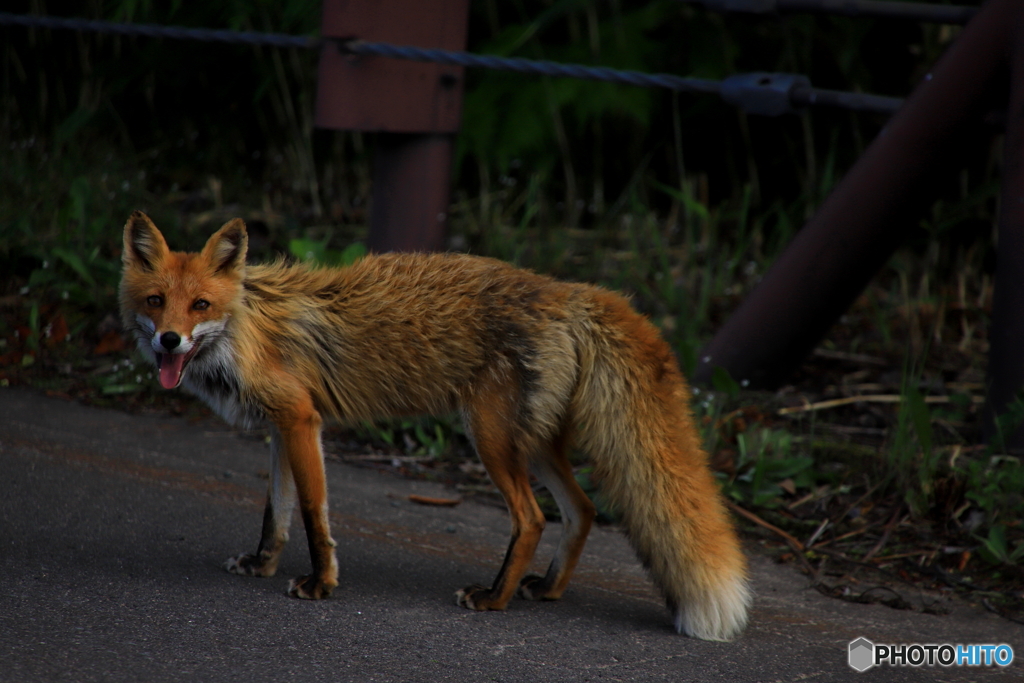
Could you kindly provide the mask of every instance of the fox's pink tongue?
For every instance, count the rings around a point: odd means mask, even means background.
[[[161,360],[159,372],[159,377],[161,385],[166,389],[173,389],[178,385],[183,367],[185,358],[185,354],[174,354],[166,353],[161,355]]]

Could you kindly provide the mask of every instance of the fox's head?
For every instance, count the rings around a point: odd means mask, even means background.
[[[157,363],[161,386],[172,389],[180,384],[184,370],[194,357],[212,350],[241,300],[247,247],[247,235],[244,222],[237,218],[228,222],[213,235],[200,253],[172,252],[158,229],[144,212],[134,211],[124,227],[123,266],[120,293],[121,316],[126,330],[133,330],[142,353]]]

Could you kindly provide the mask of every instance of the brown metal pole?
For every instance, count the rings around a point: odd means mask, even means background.
[[[1023,3],[1018,0],[991,0],[967,27],[914,92],[737,311],[728,320],[698,357],[695,381],[708,382],[716,365],[725,368],[737,380],[747,380],[755,387],[776,387],[801,364],[803,359],[893,253],[922,212],[935,199],[935,179],[957,158],[966,129],[980,118],[1004,83],[998,76],[1007,59],[1014,28]]]
[[[453,136],[442,134],[378,133],[374,158],[373,186],[370,229],[367,246],[373,251],[439,251],[445,249],[445,231],[450,192],[449,186],[454,143]]]
[[[1011,54],[1010,91],[1002,172],[994,298],[989,339],[988,402],[986,408],[986,431],[990,441],[996,433],[995,417],[1005,412],[1024,386],[1024,9],[1020,9],[1008,27],[1014,38]],[[1006,446],[1017,452],[1024,450],[1024,427],[1019,427],[1011,433],[1001,435]]]

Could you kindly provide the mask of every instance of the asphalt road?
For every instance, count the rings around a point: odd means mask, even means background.
[[[595,528],[569,591],[561,601],[541,604],[516,599],[505,612],[475,613],[456,606],[453,591],[470,583],[489,583],[507,544],[507,518],[501,509],[468,501],[454,508],[423,507],[406,501],[407,494],[452,497],[443,487],[328,462],[333,532],[338,544],[341,583],[331,599],[314,603],[286,597],[287,578],[309,570],[304,535],[298,522],[276,578],[260,579],[231,575],[221,568],[224,559],[241,551],[253,551],[258,540],[269,455],[265,445],[213,421],[193,424],[179,418],[142,416],[85,407],[13,388],[0,390],[0,681],[619,681],[1022,680],[1024,629],[981,610],[954,603],[951,615],[938,616],[831,600],[810,589],[802,576],[753,553],[752,570],[756,600],[749,628],[735,643],[709,643],[676,635],[664,608],[619,532]],[[847,643],[862,636],[876,643],[1008,643],[1017,655],[1011,667],[877,667],[859,675],[847,665]],[[538,556],[547,561],[559,528],[552,523]]]

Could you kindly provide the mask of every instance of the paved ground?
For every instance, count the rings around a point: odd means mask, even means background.
[[[963,605],[944,617],[830,600],[809,589],[799,574],[758,557],[752,559],[756,601],[749,630],[735,643],[709,643],[678,636],[671,630],[668,616],[620,534],[595,528],[572,586],[560,603],[514,602],[504,613],[474,613],[455,606],[453,591],[471,582],[490,582],[508,540],[504,511],[469,501],[453,508],[420,507],[403,499],[409,494],[452,496],[441,487],[328,462],[332,518],[341,569],[341,584],[332,599],[315,603],[290,599],[283,594],[289,577],[308,570],[304,536],[298,523],[277,578],[258,579],[233,576],[220,567],[228,556],[256,547],[261,517],[268,453],[260,441],[241,438],[217,422],[192,424],[177,418],[143,417],[85,407],[11,388],[0,393],[0,681],[572,681],[629,680],[652,681],[941,680],[1020,680],[1024,658],[1024,628]],[[847,666],[846,644],[861,635],[877,643],[1009,643],[1018,655],[1010,668],[876,668],[858,675]],[[545,536],[557,538],[557,524]]]

